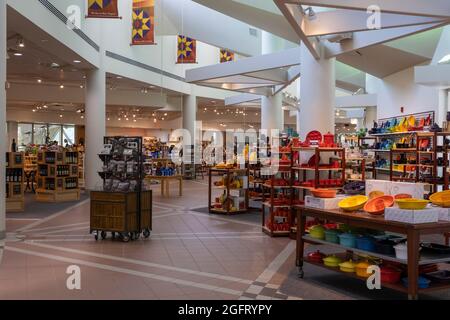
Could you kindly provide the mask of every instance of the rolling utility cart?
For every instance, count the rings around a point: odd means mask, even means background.
[[[152,191],[143,189],[142,137],[105,137],[104,142],[104,148],[99,156],[103,162],[103,170],[98,173],[103,178],[103,186],[100,190],[92,191],[91,196],[90,230],[94,235],[96,240],[100,237],[105,240],[109,231],[112,235],[113,240],[117,234],[121,240],[125,242],[139,239],[142,233],[146,239],[150,236],[152,228]]]

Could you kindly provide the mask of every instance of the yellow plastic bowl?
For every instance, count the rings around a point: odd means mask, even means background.
[[[446,191],[439,192],[434,194],[430,196],[430,201],[434,204],[438,206],[446,208],[450,208],[450,190],[446,190]]]
[[[369,199],[368,197],[360,195],[356,196],[354,196],[344,199],[339,202],[339,207],[345,211],[351,212],[361,210]]]
[[[400,200],[396,200],[396,202],[400,208],[400,209],[415,210],[420,210],[425,209],[427,205],[429,202],[428,200],[414,199],[398,199]]]

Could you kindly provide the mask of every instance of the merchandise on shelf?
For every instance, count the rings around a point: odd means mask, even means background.
[[[19,212],[24,211],[25,207],[24,188],[24,153],[11,152],[7,152],[5,157],[6,167],[5,177],[6,183],[5,187],[6,201],[6,212]]]
[[[62,202],[79,200],[80,194],[78,178],[79,173],[78,162],[78,152],[75,147],[65,148],[53,145],[46,147],[42,146],[37,154],[37,179],[36,200],[43,202]]]

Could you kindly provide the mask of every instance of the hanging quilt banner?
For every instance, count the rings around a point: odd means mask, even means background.
[[[88,13],[87,18],[119,18],[118,5],[118,0],[88,0]]]
[[[234,61],[235,55],[234,53],[225,49],[221,49],[220,52],[220,63],[224,63]]]
[[[177,58],[178,56],[177,62],[178,64],[191,63],[195,63],[197,62],[196,57],[196,40],[185,36],[179,35],[178,38],[178,47]]]
[[[132,25],[132,45],[150,45],[155,44],[155,32],[154,15],[155,9],[154,0],[133,0]]]

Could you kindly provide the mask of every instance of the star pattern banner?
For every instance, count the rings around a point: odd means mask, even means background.
[[[177,63],[180,64],[191,63],[195,63],[197,62],[196,57],[196,40],[185,36],[179,35],[178,38],[178,47],[177,58],[178,56]]]
[[[117,18],[119,17],[118,6],[118,0],[88,0],[88,18]]]
[[[234,53],[225,49],[221,49],[220,52],[220,63],[224,63],[234,61],[235,55]]]
[[[148,45],[155,44],[155,36],[154,11],[154,0],[133,0],[132,25],[132,45]]]

